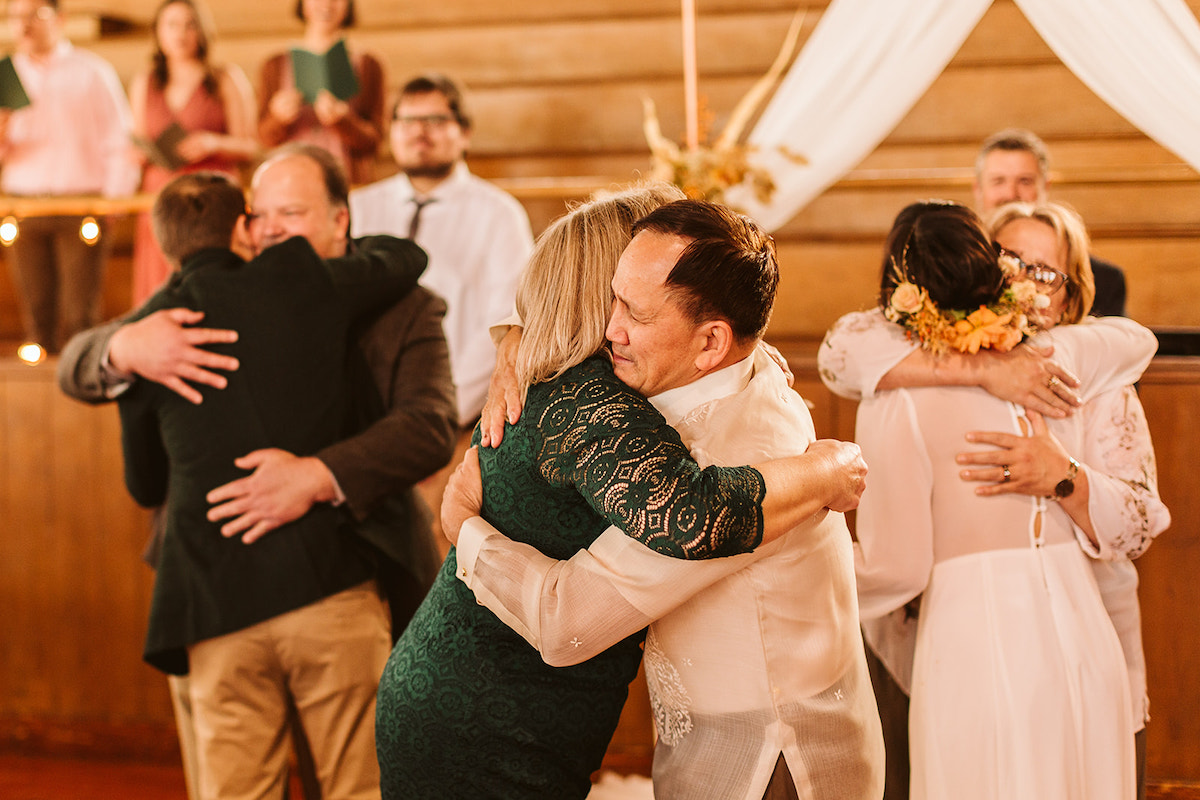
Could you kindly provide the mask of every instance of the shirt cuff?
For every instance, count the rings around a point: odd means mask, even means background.
[[[515,310],[510,315],[499,321],[489,326],[489,334],[494,345],[497,347],[507,334],[511,327],[522,327],[522,320]]]
[[[334,473],[325,465],[330,474],[330,478],[332,483],[335,497],[330,502],[333,507],[339,507],[345,503],[347,498],[340,485]]]
[[[461,527],[458,540],[455,546],[457,567],[456,574],[459,579],[471,589],[474,582],[476,564],[484,542],[494,529],[483,518],[476,516],[467,519]]]
[[[115,399],[128,390],[132,385],[137,376],[119,371],[111,365],[108,346],[105,346],[100,363],[100,376],[102,392],[107,399]]]

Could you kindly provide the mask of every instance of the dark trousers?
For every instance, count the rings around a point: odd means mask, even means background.
[[[81,216],[50,216],[21,219],[18,237],[11,246],[9,257],[10,268],[17,291],[25,338],[40,344],[48,351],[54,353],[74,334],[100,322],[100,308],[105,262],[105,237],[91,247],[79,237]]]
[[[778,758],[772,777],[763,796],[763,800],[800,800],[793,779],[787,767],[782,752]]]

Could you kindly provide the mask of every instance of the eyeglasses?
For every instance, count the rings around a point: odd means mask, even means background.
[[[456,117],[446,114],[435,114],[431,115],[402,115],[394,117],[394,122],[399,125],[406,127],[440,128],[454,121]]]
[[[1024,275],[1025,279],[1030,280],[1037,284],[1039,289],[1047,293],[1051,293],[1070,282],[1070,278],[1063,272],[1040,262],[1030,263],[1025,261],[1013,252],[1006,250],[1001,250],[1002,255],[1009,255],[1017,261]]]

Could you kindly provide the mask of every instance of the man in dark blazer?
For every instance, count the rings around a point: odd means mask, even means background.
[[[426,592],[439,565],[429,523],[429,511],[411,487],[444,466],[452,455],[456,432],[454,388],[441,324],[446,303],[420,286],[363,326],[357,341],[361,355],[351,392],[363,427],[311,457],[301,458],[277,449],[245,454],[241,465],[253,473],[210,492],[213,518],[226,520],[223,532],[253,539],[294,518],[331,495],[342,498],[360,524],[360,533],[378,546],[393,623],[393,638],[397,638]],[[64,393],[92,404],[115,398],[138,378],[162,383],[193,402],[200,402],[200,386],[224,387],[227,378],[220,372],[238,369],[236,358],[206,346],[236,340],[236,331],[197,326],[204,314],[188,309],[168,309],[151,314],[131,324],[124,318],[90,330],[69,341],[59,361],[58,380]],[[311,145],[293,145],[274,150],[254,174],[250,202],[254,217],[248,229],[256,250],[296,235],[305,237],[322,258],[338,257],[349,249],[348,184],[340,166],[326,151]]]
[[[326,264],[301,236],[268,248],[247,263],[242,256],[245,205],[241,189],[221,174],[193,173],[173,180],[157,198],[151,217],[165,256],[182,269],[134,315],[134,321],[159,309],[181,307],[203,310],[209,320],[239,332],[235,349],[242,366],[221,390],[207,390],[201,404],[191,403],[161,384],[141,380],[119,398],[127,486],[139,504],[166,507],[145,651],[146,661],[170,674],[188,673],[197,739],[199,783],[205,796],[259,796],[274,791],[285,772],[288,712],[292,702],[307,733],[326,797],[369,797],[376,792],[373,726],[375,684],[391,647],[387,613],[374,581],[375,559],[348,511],[324,502],[250,545],[222,533],[208,517],[207,491],[238,476],[237,458],[248,450],[273,446],[307,456],[339,438],[348,419],[347,358],[354,320],[394,303],[412,288],[425,263],[424,253],[409,241],[384,236],[365,241],[356,253]]]
[[[456,410],[446,343],[440,327],[446,304],[419,286],[364,327],[358,342],[364,366],[351,390],[359,407],[376,406],[376,416],[359,415],[365,427],[309,457],[293,457],[282,451],[256,454],[254,473],[227,486],[224,512],[236,510],[244,531],[264,520],[273,527],[304,512],[322,497],[332,481],[359,523],[360,534],[378,544],[380,580],[388,595],[394,640],[421,601],[438,565],[425,507],[410,487],[448,462],[454,443]],[[234,356],[209,349],[205,345],[235,340],[236,331],[201,327],[203,312],[179,308],[159,311],[130,324],[120,319],[75,337],[64,350],[59,363],[59,385],[69,395],[93,404],[114,398],[140,378],[160,382],[196,403],[201,401],[200,387],[225,387],[225,371],[238,369]],[[258,249],[292,235],[305,236],[323,258],[344,254],[348,244],[347,181],[337,162],[321,149],[302,145],[275,150],[255,173],[250,202],[257,216],[250,226],[251,240]],[[185,763],[189,762],[193,729],[186,680],[172,679],[172,693]]]

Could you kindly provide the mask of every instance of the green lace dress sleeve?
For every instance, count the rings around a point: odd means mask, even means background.
[[[761,542],[763,527],[762,505],[766,487],[760,472],[750,467],[699,467],[675,431],[649,402],[616,379],[607,360],[597,358],[585,363],[574,380],[556,383],[537,422],[543,440],[537,458],[542,477],[553,486],[573,485],[599,514],[647,547],[676,558],[703,559],[749,552]]]

